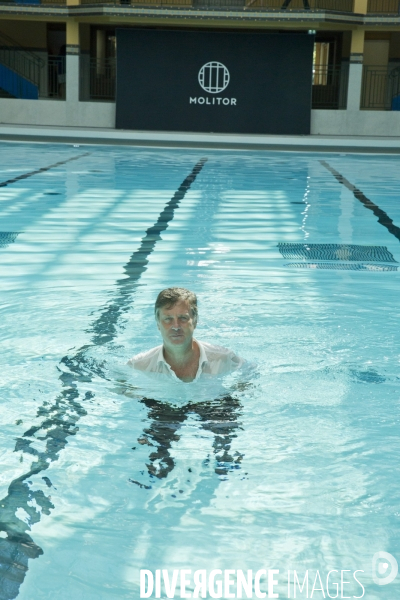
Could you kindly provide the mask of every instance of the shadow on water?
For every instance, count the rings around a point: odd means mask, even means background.
[[[227,395],[214,401],[194,403],[191,402],[182,407],[174,407],[153,399],[144,398],[140,400],[148,409],[149,426],[145,428],[143,434],[138,440],[139,444],[146,445],[154,448],[149,457],[150,463],[146,465],[150,476],[162,479],[168,476],[175,466],[174,458],[170,453],[172,443],[180,439],[179,430],[190,415],[198,416],[201,429],[211,432],[214,436],[213,449],[217,462],[215,472],[219,475],[225,475],[233,468],[238,468],[243,456],[236,451],[233,456],[230,452],[232,442],[240,425],[238,418],[241,413],[241,405],[238,399]],[[149,487],[142,483],[131,479],[130,481],[142,487]]]
[[[46,470],[52,462],[58,460],[59,453],[66,446],[68,437],[78,432],[77,421],[88,413],[80,403],[93,397],[93,392],[87,392],[81,398],[78,389],[79,382],[90,382],[94,374],[104,378],[103,370],[86,355],[88,349],[111,342],[117,334],[117,326],[122,315],[132,307],[132,298],[138,286],[141,275],[147,268],[149,256],[173,217],[175,211],[208,159],[203,157],[197,163],[160,214],[155,224],[146,231],[138,250],[133,253],[124,268],[125,277],[116,282],[117,292],[101,314],[93,323],[88,331],[92,334],[91,344],[83,346],[73,357],[64,357],[61,361],[63,368],[67,367],[68,372],[63,371],[59,377],[63,389],[52,404],[44,403],[38,410],[37,416],[43,418],[40,425],[32,427],[16,440],[15,451],[30,454],[35,459],[28,471],[11,482],[7,494],[0,502],[0,600],[10,600],[16,598],[28,568],[28,560],[43,555],[43,550],[33,541],[28,532],[32,524],[37,523],[40,519],[40,513],[35,507],[35,502],[44,514],[49,514],[53,506],[49,499],[40,491],[30,490],[30,477]],[[46,443],[45,449],[41,452],[30,445],[38,440]],[[28,523],[17,517],[18,508],[25,512]],[[21,176],[4,183],[8,184],[23,178]],[[40,169],[27,175],[33,175],[44,170]],[[150,412],[156,410],[150,406]],[[155,421],[159,420],[153,413]],[[48,479],[47,486],[52,483]]]

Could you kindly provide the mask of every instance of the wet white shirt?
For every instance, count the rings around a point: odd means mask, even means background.
[[[199,347],[200,352],[199,365],[196,375],[193,381],[197,381],[201,378],[209,378],[228,373],[242,366],[244,361],[232,351],[223,347],[195,340]],[[164,358],[163,353],[163,344],[148,351],[140,353],[129,360],[127,364],[135,369],[139,370],[152,377],[159,378],[169,377],[177,381],[181,381],[176,375]]]

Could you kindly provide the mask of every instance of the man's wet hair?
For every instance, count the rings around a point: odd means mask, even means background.
[[[182,300],[187,301],[190,307],[191,315],[195,322],[197,322],[198,315],[197,298],[195,293],[185,288],[175,287],[163,289],[158,295],[155,304],[155,317],[158,322],[159,318],[159,310],[162,308],[171,308],[178,302]]]

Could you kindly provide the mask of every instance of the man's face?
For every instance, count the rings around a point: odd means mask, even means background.
[[[165,346],[176,346],[185,345],[190,346],[192,341],[193,333],[196,326],[195,320],[193,319],[189,303],[185,300],[180,300],[171,307],[168,308],[164,307],[159,309],[159,317],[157,323],[158,329],[160,330]]]

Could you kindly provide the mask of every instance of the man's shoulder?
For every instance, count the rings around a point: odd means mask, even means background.
[[[156,360],[163,345],[161,345],[151,349],[147,351],[142,352],[134,356],[129,360],[127,364],[132,367],[139,370],[143,371],[149,369]]]
[[[227,356],[230,354],[235,354],[231,350],[225,347],[196,339],[197,343],[202,346],[207,356],[213,357],[217,358],[223,356]]]
[[[232,365],[238,366],[242,364],[243,360],[235,354],[235,352],[223,346],[208,343],[202,341],[196,340],[203,348],[207,357],[207,360],[211,362],[215,361],[228,360],[234,364]]]
[[[202,372],[213,376],[226,374],[242,366],[244,361],[231,350],[223,346],[212,344],[205,342],[196,340],[199,344],[201,350],[201,354],[205,355],[206,362],[202,364]]]

